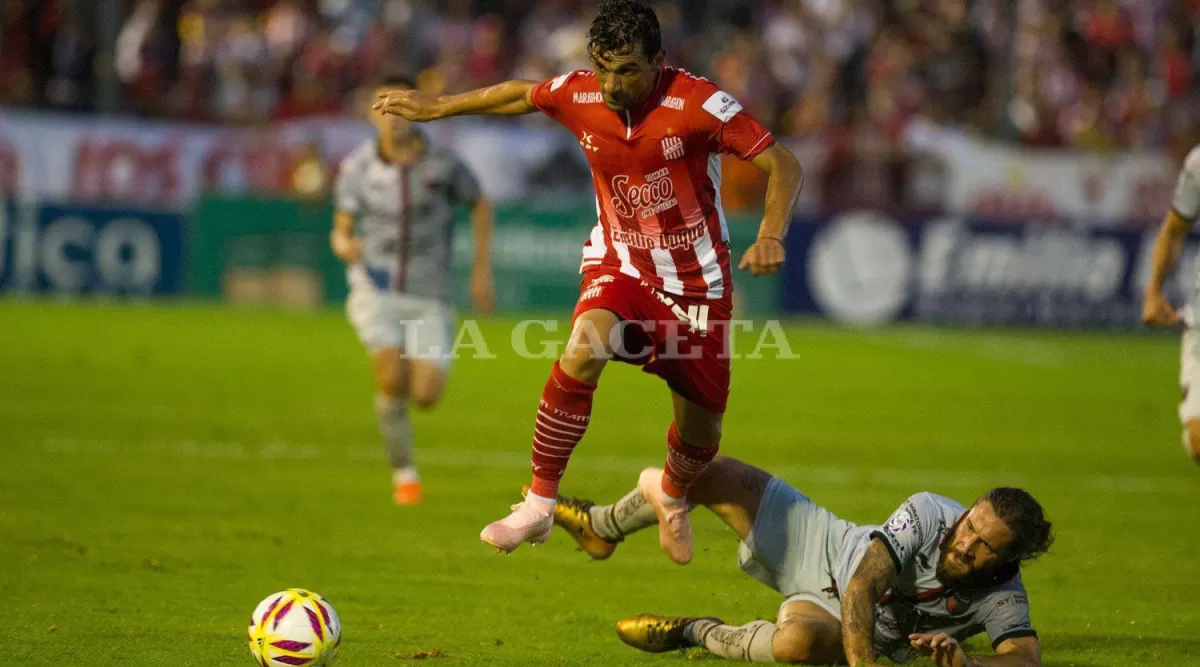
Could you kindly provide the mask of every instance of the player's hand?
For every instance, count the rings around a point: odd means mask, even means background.
[[[909,636],[910,644],[914,650],[927,657],[940,667],[975,667],[975,663],[962,648],[958,641],[946,633],[931,634],[915,633]]]
[[[753,276],[769,275],[774,273],[783,265],[785,257],[784,247],[780,239],[770,238],[763,238],[758,240],[746,251],[739,265],[739,269],[744,270],[749,268]]]
[[[474,270],[470,280],[470,294],[476,311],[481,314],[487,315],[492,313],[495,305],[495,295],[493,277],[490,270]]]
[[[1153,327],[1169,327],[1180,323],[1180,315],[1159,290],[1149,290],[1145,293],[1142,317],[1144,323]]]
[[[362,239],[351,236],[335,233],[331,238],[331,244],[334,254],[343,262],[348,265],[356,264],[361,260],[363,249]]]
[[[406,89],[379,94],[372,108],[382,113],[400,116],[408,120],[418,122],[434,120],[441,117],[438,111],[437,97],[418,90]]]

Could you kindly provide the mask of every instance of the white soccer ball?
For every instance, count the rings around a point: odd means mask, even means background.
[[[332,606],[321,595],[302,589],[294,588],[267,596],[254,610],[249,626],[249,647],[259,667],[326,667],[334,663],[341,641],[341,628],[339,619]]]

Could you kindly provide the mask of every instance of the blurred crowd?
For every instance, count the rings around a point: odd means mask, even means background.
[[[1195,79],[1200,63],[1200,0],[665,0],[656,2],[670,62],[711,78],[784,136],[824,134],[893,144],[918,122],[952,125],[1029,146],[1094,149],[1161,148],[1192,140],[1192,118],[1200,118]],[[0,0],[0,105],[94,111],[103,84],[117,88],[114,112],[197,121],[248,123],[361,110],[356,93],[382,68],[399,64],[418,74],[422,86],[434,92],[456,92],[510,78],[542,79],[587,64],[585,35],[595,0]]]

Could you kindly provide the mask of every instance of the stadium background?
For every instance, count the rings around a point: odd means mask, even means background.
[[[630,539],[612,563],[583,564],[561,534],[544,548],[495,559],[474,540],[479,528],[503,510],[526,473],[529,410],[548,362],[515,355],[510,332],[522,317],[564,317],[578,292],[577,253],[594,214],[588,175],[574,137],[543,118],[445,121],[428,129],[476,170],[499,210],[494,256],[500,312],[479,329],[496,357],[458,360],[445,404],[415,422],[429,501],[407,513],[388,504],[382,449],[374,443],[368,366],[338,308],[346,286],[327,245],[330,187],[339,158],[365,136],[362,86],[388,62],[408,65],[430,91],[455,92],[513,77],[537,79],[586,65],[583,37],[592,3],[575,1],[261,0],[0,0],[0,528],[0,582],[14,615],[0,632],[0,664],[248,664],[240,637],[246,613],[268,591],[301,584],[329,596],[347,625],[347,666],[429,656],[450,664],[676,664],[677,658],[644,659],[615,642],[610,624],[633,612],[718,613],[737,621],[772,615],[777,600],[733,570],[733,545],[715,521],[699,520],[697,562],[685,569],[668,567],[651,539]],[[926,488],[968,501],[991,485],[1022,484],[1045,502],[1060,530],[1055,554],[1026,573],[1049,665],[1188,665],[1200,663],[1196,468],[1177,446],[1177,339],[1137,329],[1154,227],[1166,209],[1181,156],[1199,140],[1197,11],[1191,0],[688,0],[657,3],[670,61],[711,78],[765,122],[798,154],[808,174],[780,277],[739,281],[739,311],[759,322],[782,317],[795,359],[742,359],[736,369],[724,450],[774,470],[851,520],[878,521],[909,493]],[[623,368],[606,376],[594,426],[567,475],[567,492],[613,498],[662,453],[666,397],[650,380]],[[723,192],[737,253],[753,239],[764,184],[752,167],[726,161]],[[1169,293],[1178,301],[1190,287],[1199,239],[1190,240]],[[464,223],[455,257],[471,257]],[[460,315],[470,316],[460,280]]]

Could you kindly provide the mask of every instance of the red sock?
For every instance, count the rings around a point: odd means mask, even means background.
[[[544,389],[536,419],[532,450],[532,464],[533,480],[531,492],[541,497],[552,499],[556,498],[559,481],[563,475],[573,449],[583,437],[589,423],[593,394],[597,385],[570,378],[560,367],[556,360]]]
[[[679,435],[674,421],[670,427],[667,434],[668,454],[662,479],[662,488],[665,494],[676,499],[685,498],[692,484],[696,481],[716,455],[719,448],[719,444],[708,447],[699,447],[686,443]]]

